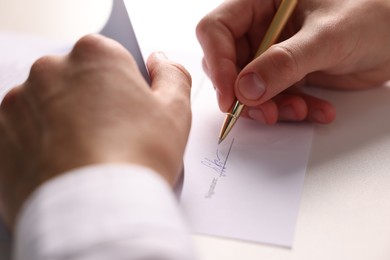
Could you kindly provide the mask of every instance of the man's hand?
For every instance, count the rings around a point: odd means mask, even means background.
[[[280,120],[299,121],[305,120],[321,123],[331,123],[335,117],[335,108],[328,102],[304,93],[297,87],[303,83],[313,86],[331,87],[341,89],[358,89],[379,86],[390,79],[390,54],[388,50],[390,43],[390,2],[386,0],[359,0],[349,1],[327,0],[299,0],[298,5],[281,36],[280,42],[276,44],[252,61],[255,54],[281,1],[277,0],[227,0],[203,18],[198,24],[197,35],[204,52],[203,64],[206,72],[215,86],[221,110],[227,112],[237,97],[246,107],[242,115],[267,124],[273,124]]]
[[[12,226],[22,204],[32,191],[45,181],[73,168],[92,164],[107,163],[134,163],[149,167],[162,175],[170,185],[174,185],[182,168],[182,159],[189,132],[191,120],[190,105],[190,95],[191,79],[189,74],[181,65],[168,61],[162,53],[155,53],[149,58],[147,63],[152,83],[150,87],[141,75],[133,58],[121,45],[114,41],[98,35],[89,35],[78,41],[69,55],[62,57],[42,57],[32,67],[28,80],[8,93],[1,104],[0,119],[0,194],[1,208],[7,222]]]

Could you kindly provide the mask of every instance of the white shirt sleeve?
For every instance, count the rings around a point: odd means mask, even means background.
[[[18,260],[55,260],[59,259],[76,260],[125,260],[184,260],[195,259],[192,240],[186,224],[182,217],[176,198],[170,188],[162,178],[150,169],[134,165],[110,165],[89,166],[71,171],[44,184],[33,193],[23,207],[17,223],[14,240],[13,259]]]

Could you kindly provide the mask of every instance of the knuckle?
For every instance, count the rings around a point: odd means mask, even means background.
[[[108,53],[107,49],[109,45],[107,43],[107,39],[102,36],[95,34],[90,34],[83,37],[77,41],[73,48],[71,55],[76,58],[79,59],[90,59],[99,55],[106,53]]]
[[[208,32],[215,27],[215,22],[211,16],[212,15],[208,14],[204,16],[198,23],[195,30],[197,38],[200,40],[208,35]]]
[[[75,50],[88,50],[97,47],[100,43],[101,45],[102,38],[95,34],[89,34],[79,39],[76,43],[74,47]]]
[[[28,78],[22,85],[22,87],[26,93],[29,93],[34,96],[38,97],[42,97],[47,95],[52,92],[56,85],[62,85],[58,83],[63,76],[63,58],[56,56],[44,56],[36,61],[32,66]]]
[[[20,86],[12,88],[7,94],[6,94],[1,102],[0,107],[5,110],[8,110],[9,108],[14,106],[20,99],[22,89],[21,86]]]
[[[280,45],[278,46],[273,46],[270,51],[272,52],[271,58],[271,62],[274,67],[275,68],[280,72],[280,76],[285,77],[291,80],[299,80],[300,74],[299,65],[297,61],[296,52],[285,46]]]
[[[133,58],[125,48],[119,43],[113,40],[102,35],[96,34],[90,34],[85,36],[78,40],[71,51],[70,56],[71,57],[79,62],[96,61],[104,61],[104,62],[113,60],[122,59],[125,57],[129,57]]]
[[[43,56],[34,62],[30,70],[29,76],[27,80],[28,82],[32,82],[39,83],[43,85],[49,84],[53,73],[56,69],[56,59],[52,56]]]
[[[208,17],[206,16],[204,17],[200,20],[196,26],[196,31],[195,29],[196,34],[198,37],[203,34],[206,29],[207,27],[208,29]]]
[[[178,63],[172,62],[171,65],[183,78],[183,81],[189,85],[189,87],[190,87],[192,83],[192,79],[191,75],[186,68],[182,65]]]
[[[30,75],[45,73],[46,71],[50,70],[53,65],[53,58],[50,56],[43,56],[34,62],[32,66],[31,65]]]

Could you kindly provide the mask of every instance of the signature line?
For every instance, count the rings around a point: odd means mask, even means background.
[[[223,174],[224,172],[225,167],[226,169],[226,164],[228,160],[233,144],[235,139],[233,138],[229,148],[228,153],[226,157],[225,161],[220,174],[220,178]]]

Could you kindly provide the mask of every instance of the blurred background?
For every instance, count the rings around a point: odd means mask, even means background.
[[[0,31],[4,31],[30,33],[45,37],[52,38],[56,40],[62,40],[73,41],[86,33],[99,31],[106,21],[111,10],[112,4],[112,0],[0,0]]]

